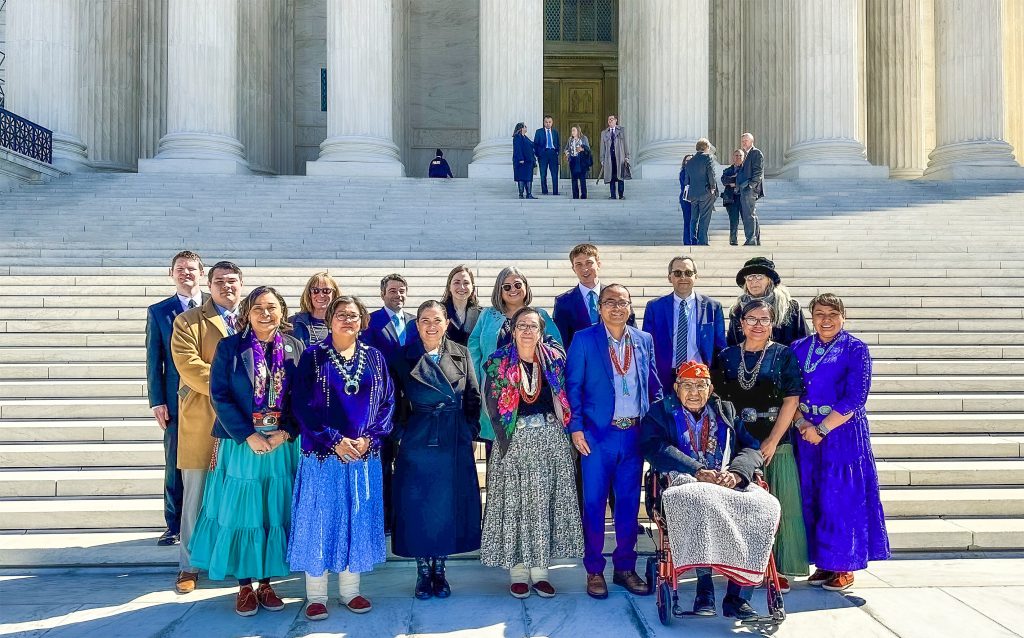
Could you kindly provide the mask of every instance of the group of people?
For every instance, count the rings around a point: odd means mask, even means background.
[[[649,302],[638,330],[628,287],[602,281],[598,247],[580,243],[568,256],[579,283],[555,299],[552,316],[535,304],[526,274],[511,265],[497,275],[487,308],[480,303],[474,272],[463,264],[452,269],[439,299],[423,302],[413,314],[404,311],[409,282],[397,273],[379,282],[383,307],[371,314],[360,299],[343,293],[328,272],[314,273],[302,292],[299,312],[290,316],[284,298],[271,286],[258,286],[245,295],[242,270],[228,261],[205,268],[199,254],[181,251],[170,264],[177,293],[148,309],[146,342],[150,404],[165,434],[167,528],[159,544],[181,543],[177,592],[193,592],[204,569],[212,579],[237,578],[236,613],[246,616],[284,607],[270,580],[305,572],[307,619],[328,617],[328,573],[337,572],[340,604],[358,614],[373,606],[360,592],[360,576],[385,560],[389,530],[393,553],[416,560],[415,597],[449,597],[446,561],[451,555],[479,550],[482,564],[508,570],[512,597],[555,596],[547,569],[556,560],[583,557],[590,597],[608,597],[603,549],[609,496],[614,524],[613,583],[638,596],[649,590],[636,571],[637,525],[644,460],[662,472],[685,472],[730,489],[746,487],[753,467],[761,467],[783,511],[775,549],[782,573],[803,576],[816,564],[810,582],[837,590],[849,588],[855,571],[889,554],[865,411],[872,366],[866,345],[842,329],[846,307],[834,294],[819,294],[810,304],[813,332],[769,259],[750,259],[736,276],[741,292],[727,319],[720,303],[694,290],[699,275],[692,257],[676,257],[667,266],[671,293]],[[748,589],[730,585],[722,613],[743,619],[754,615]],[[699,572],[696,613],[716,614],[710,572]],[[473,445],[487,442],[487,501],[482,508]],[[205,274],[210,293],[199,290]]]
[[[579,125],[572,126],[569,138],[564,147],[551,115],[546,115],[543,120],[543,127],[537,129],[531,139],[525,122],[516,123],[513,135],[513,169],[520,199],[535,199],[532,190],[535,169],[539,163],[542,193],[548,195],[548,175],[552,180],[551,195],[558,196],[561,155],[566,157],[570,172],[573,199],[588,199],[586,178],[594,162],[590,141]],[[607,128],[600,133],[600,179],[609,185],[610,199],[624,199],[624,180],[631,179],[630,154],[624,131],[614,114],[607,117]]]

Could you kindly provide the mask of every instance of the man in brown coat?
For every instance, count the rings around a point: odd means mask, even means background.
[[[198,569],[192,568],[188,545],[200,511],[205,482],[214,452],[214,438],[212,434],[215,416],[210,397],[210,370],[217,345],[222,338],[235,333],[236,313],[242,294],[242,273],[238,266],[223,260],[209,269],[208,278],[211,297],[203,305],[181,313],[174,321],[171,338],[171,355],[180,376],[178,422],[178,449],[177,464],[182,474],[183,492],[180,537],[179,573],[174,587],[180,595],[195,590],[198,579]]]
[[[618,126],[616,115],[609,115],[607,119],[608,128],[602,131],[600,152],[601,162],[601,178],[610,186],[610,199],[616,199],[616,182],[619,199],[624,199],[624,179],[631,179],[630,168],[631,158],[623,127]]]

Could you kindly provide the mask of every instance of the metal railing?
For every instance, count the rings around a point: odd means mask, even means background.
[[[48,164],[52,164],[52,156],[53,136],[52,131],[0,107],[0,148],[4,148]]]

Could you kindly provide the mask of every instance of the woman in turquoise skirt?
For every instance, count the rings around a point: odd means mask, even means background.
[[[212,579],[238,578],[239,588],[234,611],[242,616],[253,616],[260,607],[275,612],[285,607],[270,585],[270,578],[290,575],[286,554],[290,522],[290,507],[298,456],[296,444],[297,429],[288,412],[289,386],[303,348],[302,342],[282,332],[290,328],[285,319],[288,307],[274,288],[260,287],[252,291],[239,307],[240,332],[223,339],[218,345],[211,369],[211,398],[217,416],[212,434],[219,440],[213,466],[206,483],[202,508],[190,544],[193,564],[208,571]],[[254,590],[251,581],[258,580],[258,588]]]

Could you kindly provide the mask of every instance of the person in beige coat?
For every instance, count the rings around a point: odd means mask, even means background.
[[[616,183],[617,187],[618,199],[624,199],[624,179],[631,179],[630,165],[631,157],[624,130],[618,123],[616,115],[609,115],[607,119],[608,128],[604,129],[601,134],[600,158],[601,162],[601,179],[610,186],[610,199],[616,199]]]
[[[181,595],[195,590],[198,580],[198,570],[192,566],[189,544],[199,513],[207,475],[214,455],[214,438],[212,434],[215,416],[210,396],[210,368],[220,339],[235,333],[235,314],[242,295],[243,280],[241,270],[234,263],[222,261],[209,268],[208,277],[211,296],[203,305],[179,314],[174,320],[171,338],[171,354],[180,378],[178,394],[179,410],[177,467],[181,470],[183,487],[179,568],[175,589]]]

